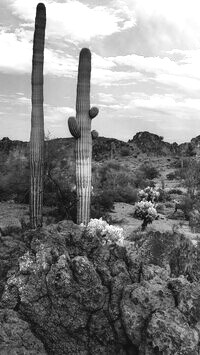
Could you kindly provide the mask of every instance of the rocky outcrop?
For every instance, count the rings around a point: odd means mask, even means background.
[[[174,143],[172,144],[163,141],[163,137],[161,136],[144,131],[145,132],[139,132],[134,136],[132,140],[129,140],[129,143],[136,145],[138,149],[144,153],[151,154],[168,156],[166,155],[177,154],[179,153],[178,147],[178,144]]]
[[[55,355],[71,354],[75,355],[86,354],[154,355],[158,354],[195,355],[199,354],[200,328],[200,316],[199,255],[199,249],[194,246],[182,236],[164,233],[152,232],[148,235],[143,232],[137,242],[124,241],[124,245],[113,244],[105,244],[98,233],[91,233],[67,220],[54,225],[49,226],[42,229],[24,233],[23,238],[25,249],[15,268],[10,270],[7,275],[7,280],[0,304],[1,310],[11,317],[15,316],[29,324],[30,329],[36,339],[42,341],[47,354]],[[5,343],[10,347],[14,345],[11,335]],[[2,317],[2,329],[4,329],[6,320]],[[33,345],[33,350],[38,351],[38,345]]]
[[[200,141],[200,136],[195,137],[189,142],[178,145],[175,141],[174,143],[164,142],[163,137],[146,131],[136,133],[128,142],[126,142],[113,138],[99,137],[93,141],[93,159],[98,161],[106,159],[114,158],[117,156],[124,155],[122,150],[126,149],[130,152],[125,155],[136,155],[141,152],[150,154],[163,155],[185,155],[191,149],[197,152],[199,151]],[[27,166],[29,156],[29,143],[20,141],[11,141],[8,137],[4,137],[0,142],[1,163],[3,163],[5,168],[10,166],[17,162],[20,166],[21,170]],[[50,159],[57,168],[61,168],[66,165],[67,160],[71,161],[74,157],[74,153],[75,143],[73,138],[58,138],[45,141],[46,151],[46,159],[48,159],[48,154]],[[66,155],[66,150],[67,152],[67,158]]]
[[[4,287],[4,285],[6,281],[8,271],[15,267],[18,262],[18,258],[25,253],[25,245],[22,240],[21,235],[19,232],[19,226],[17,222],[17,224],[10,226],[1,224],[0,237],[0,295],[1,297]]]
[[[0,354],[5,355],[19,355],[17,354],[26,355],[47,355],[43,345],[40,340],[35,337],[32,332],[28,323],[20,318],[16,312],[12,310],[7,309],[5,310],[0,310]]]

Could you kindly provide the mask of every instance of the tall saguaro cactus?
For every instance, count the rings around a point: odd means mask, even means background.
[[[80,53],[79,59],[78,76],[76,106],[76,117],[70,117],[68,121],[69,129],[71,133],[76,139],[76,179],[77,201],[77,225],[82,223],[86,226],[89,221],[90,217],[91,186],[91,171],[92,149],[92,144],[91,121],[98,113],[98,108],[94,107],[90,108],[90,88],[91,66],[91,53],[89,49],[83,48]]]
[[[43,101],[43,74],[44,52],[46,17],[46,13],[45,4],[39,3],[36,10],[35,29],[33,43],[32,73],[31,84],[32,82],[32,102],[31,125],[30,150],[30,219],[32,228],[36,228],[42,226],[42,215],[43,193],[43,180],[44,158],[44,124]]]

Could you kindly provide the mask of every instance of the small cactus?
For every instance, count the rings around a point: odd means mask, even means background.
[[[92,147],[91,121],[98,113],[98,108],[94,107],[90,108],[90,87],[91,65],[91,53],[89,49],[83,48],[80,53],[79,60],[77,89],[76,108],[76,119],[69,117],[68,124],[70,132],[76,139],[76,180],[77,202],[77,224],[82,224],[87,225],[90,219],[91,184],[91,169]]]
[[[110,150],[110,158],[113,159],[116,153],[116,147],[115,142],[112,141],[111,143]]]
[[[98,138],[99,135],[97,131],[96,130],[92,130],[91,133],[92,139],[94,139]]]
[[[46,21],[46,10],[44,4],[39,3],[36,10],[35,29],[33,43],[32,75],[32,102],[31,125],[30,150],[30,219],[32,228],[36,228],[42,226],[42,216],[43,194],[43,180],[44,158],[44,125],[43,102],[43,74],[44,52],[45,31]]]

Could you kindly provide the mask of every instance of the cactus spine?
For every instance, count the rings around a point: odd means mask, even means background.
[[[78,76],[77,88],[76,107],[76,124],[70,117],[68,121],[69,130],[76,139],[76,178],[77,200],[77,224],[82,224],[87,225],[89,221],[90,217],[91,186],[91,170],[92,148],[91,121],[98,113],[98,108],[90,108],[90,88],[91,66],[91,53],[89,49],[83,48],[80,53],[79,59]],[[80,131],[80,138],[77,134],[73,134],[73,130],[79,133]]]
[[[32,73],[31,84],[32,82],[32,102],[31,125],[30,150],[30,220],[32,229],[42,226],[42,215],[43,193],[43,178],[44,156],[44,125],[43,102],[43,74],[44,52],[45,31],[46,21],[46,10],[44,4],[39,3],[36,10],[35,29],[33,43]]]

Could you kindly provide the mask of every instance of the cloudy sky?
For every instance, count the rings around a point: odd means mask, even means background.
[[[78,60],[80,48],[89,47],[92,53],[91,104],[99,107],[100,113],[93,121],[93,129],[97,129],[101,136],[113,137],[127,141],[137,132],[146,130],[164,136],[165,140],[171,142],[175,141],[179,142],[187,141],[200,134],[200,0],[195,0],[45,0],[47,17],[44,71],[45,75],[44,90],[45,131],[53,137],[69,137],[67,118],[74,114]],[[7,136],[13,139],[29,140],[31,109],[31,77],[32,43],[37,0],[0,0],[0,138]]]

